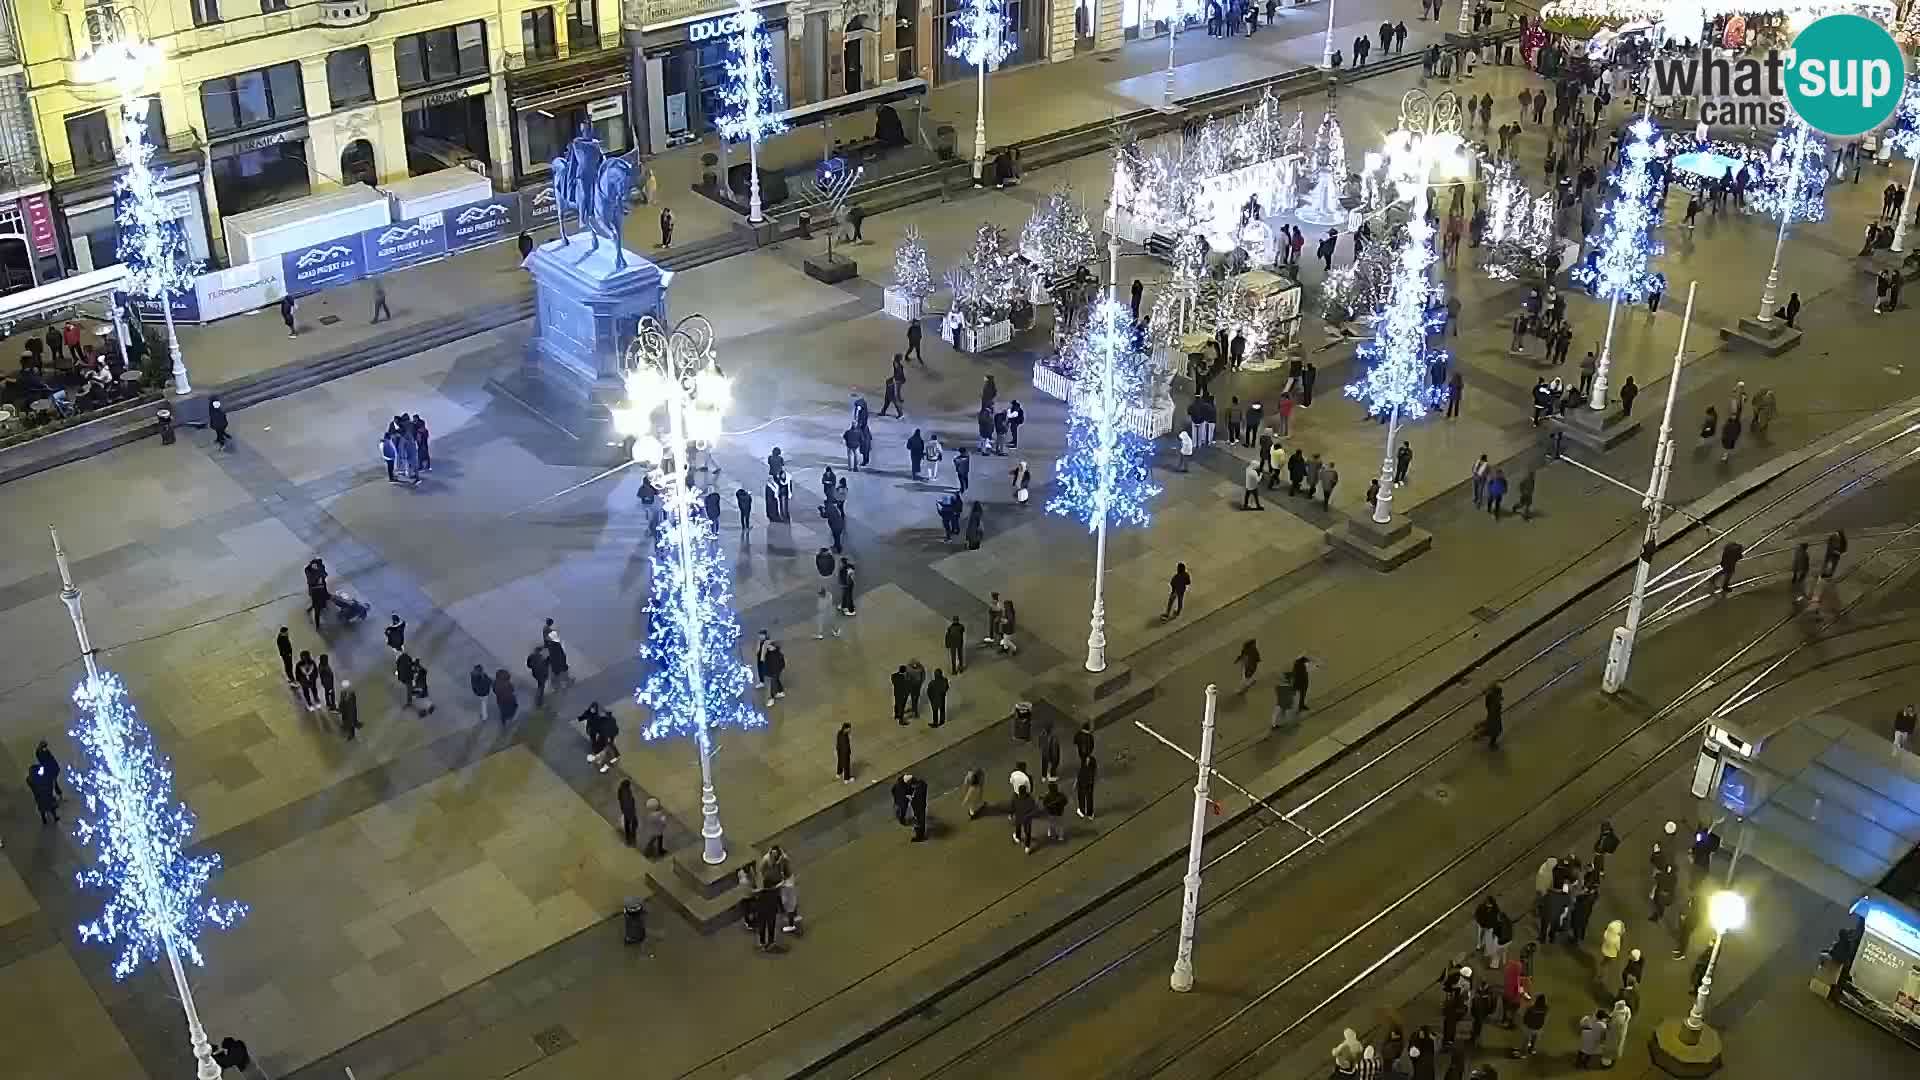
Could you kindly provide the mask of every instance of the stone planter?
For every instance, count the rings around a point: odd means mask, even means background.
[[[883,310],[887,315],[909,322],[914,322],[924,317],[925,298],[912,296],[902,291],[895,285],[883,289]]]

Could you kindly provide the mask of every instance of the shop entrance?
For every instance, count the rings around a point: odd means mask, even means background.
[[[341,156],[340,174],[345,185],[363,183],[371,187],[377,184],[377,172],[372,145],[367,139],[356,139],[348,144]]]
[[[845,92],[854,93],[867,88],[864,67],[865,46],[872,32],[866,25],[865,16],[857,16],[848,23],[845,32],[844,56]]]
[[[306,140],[281,142],[223,155],[217,146],[212,167],[215,191],[221,216],[228,216],[306,196],[311,192],[310,176],[305,156]]]
[[[484,94],[462,96],[450,101],[437,101],[431,96],[406,100],[403,109],[403,125],[409,175],[417,176],[478,161],[483,172],[490,163]]]
[[[29,237],[15,234],[0,234],[0,293],[12,293],[32,288],[36,285]]]

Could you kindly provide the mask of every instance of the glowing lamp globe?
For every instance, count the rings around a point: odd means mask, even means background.
[[[1743,895],[1730,891],[1720,891],[1709,900],[1709,921],[1717,933],[1725,933],[1741,929],[1747,921],[1747,903]]]

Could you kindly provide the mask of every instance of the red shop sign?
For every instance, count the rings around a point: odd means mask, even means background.
[[[57,240],[53,216],[48,196],[43,193],[22,198],[19,202],[36,255],[43,256],[55,254],[57,250]]]

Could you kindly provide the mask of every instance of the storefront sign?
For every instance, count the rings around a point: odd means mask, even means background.
[[[297,296],[357,280],[366,274],[360,235],[355,235],[293,250],[281,255],[286,293]]]
[[[690,18],[727,11],[735,6],[725,0],[643,0],[644,13],[640,23],[646,28],[654,28],[684,22]]]
[[[594,122],[624,115],[624,95],[614,95],[588,102],[586,111],[589,120]]]
[[[740,26],[740,16],[735,13],[691,23],[688,28],[688,40],[696,44],[706,41],[721,38],[738,33]]]
[[[442,213],[432,213],[363,232],[359,235],[365,251],[365,273],[372,274],[388,272],[444,255],[449,251]]]
[[[200,319],[207,322],[262,308],[278,302],[287,293],[282,262],[278,259],[267,259],[201,275],[195,285]]]
[[[468,204],[445,212],[447,241],[449,249],[456,252],[506,239],[516,231],[518,224],[518,199],[511,194]]]
[[[21,198],[18,204],[25,221],[34,252],[38,256],[54,255],[59,250],[53,215],[48,195],[42,193]]]
[[[303,123],[282,130],[216,143],[212,146],[211,156],[216,159],[225,159],[283,144],[304,142],[309,134],[307,125]]]
[[[202,320],[195,290],[187,289],[170,297],[173,321],[177,323],[197,323]],[[159,321],[166,318],[158,299],[135,295],[133,299],[133,307],[145,321]]]
[[[488,85],[485,81],[462,87],[412,96],[405,99],[405,106],[409,109],[427,108],[456,103],[467,98],[485,93]]]
[[[558,220],[558,206],[557,193],[551,183],[520,191],[522,228],[530,230],[553,224]]]

